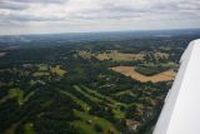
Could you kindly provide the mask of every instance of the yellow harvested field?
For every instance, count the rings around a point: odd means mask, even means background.
[[[143,82],[147,82],[150,81],[154,83],[166,81],[174,80],[174,79],[176,75],[176,74],[172,69],[167,71],[165,71],[161,73],[151,76],[146,76],[139,73],[135,71],[135,68],[131,66],[119,66],[111,68],[113,71],[120,73],[124,75],[132,78],[139,81],[145,83]]]
[[[126,53],[122,53],[115,51],[113,51],[109,53],[103,53],[96,55],[96,58],[101,61],[107,60],[120,61],[127,61],[140,60],[144,60],[145,55],[143,54],[138,54]]]

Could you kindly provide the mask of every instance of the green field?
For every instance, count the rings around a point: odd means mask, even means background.
[[[77,111],[75,110],[74,112],[75,116],[80,118],[80,120],[72,122],[72,125],[76,127],[76,128],[81,130],[79,131],[84,134],[99,134],[97,133],[101,134],[104,133],[102,134],[107,134],[111,133],[116,134],[120,133],[118,131],[110,122],[103,118],[91,115],[83,112]],[[99,126],[100,128],[98,129],[94,126]]]

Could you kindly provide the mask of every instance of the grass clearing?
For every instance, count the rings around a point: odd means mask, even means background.
[[[78,55],[84,59],[90,59],[94,56],[93,55],[91,52],[85,51],[79,51]]]
[[[99,54],[93,53],[86,51],[79,51],[78,55],[82,57],[84,59],[91,59],[93,57],[101,61],[109,60],[116,61],[129,61],[140,60],[144,60],[145,56],[145,55],[141,53],[137,54],[129,53],[122,53],[115,50],[111,50],[110,52],[100,53]]]
[[[124,90],[126,91],[122,91],[115,93],[115,96],[128,95],[133,96],[131,97],[136,97],[136,95],[130,90]]]
[[[73,86],[75,90],[79,92],[86,97],[95,102],[104,102],[102,100],[96,97],[90,95],[82,90],[79,86],[75,85]]]
[[[94,90],[88,88],[82,85],[80,86],[87,91],[87,92],[92,94],[103,100],[105,100],[116,106],[118,105],[123,106],[127,106],[125,104],[118,102],[110,97],[103,95]]]
[[[70,93],[62,90],[59,90],[60,93],[65,95],[69,97],[77,104],[81,106],[84,111],[88,112],[91,108],[88,104],[83,101]]]
[[[38,70],[41,71],[48,71],[48,65],[46,64],[39,64],[38,66]]]
[[[64,69],[62,69],[60,65],[56,65],[55,67],[51,67],[51,72],[57,75],[62,77],[62,75],[63,77],[66,72]]]
[[[63,69],[62,69],[61,65],[50,66],[46,64],[39,64],[38,66],[37,64],[38,70],[37,71],[33,73],[34,78],[35,77],[50,76],[52,74],[54,74],[58,76],[62,76],[61,77],[65,75],[66,73],[67,72]]]
[[[126,107],[129,105],[118,102],[115,100],[107,96],[101,94],[94,90],[92,90],[82,85],[81,87],[80,87],[76,85],[74,87],[75,89],[86,97],[92,100],[93,101],[99,103],[97,102],[102,102],[106,105],[112,108],[112,113],[113,113],[115,118],[118,119],[124,119],[125,117],[125,113],[122,111],[120,109],[121,106]],[[87,92],[84,91],[86,90]],[[106,100],[107,102],[104,101]],[[92,94],[89,94],[90,93]]]
[[[117,108],[112,109],[112,113],[113,113],[115,118],[118,119],[125,119],[125,113],[121,111],[119,107],[115,107]]]
[[[36,134],[34,128],[34,124],[29,122],[28,124],[27,122],[24,126],[24,134]]]
[[[117,129],[114,127],[112,123],[111,123],[107,120],[103,118],[88,114],[89,113],[82,112],[75,110],[74,111],[75,116],[80,118],[80,120],[72,122],[72,125],[76,127],[76,128],[82,130],[80,131],[84,133],[85,134],[107,134],[111,133],[113,134],[117,134],[119,133]],[[102,128],[102,132],[98,132],[95,128],[95,125],[97,125],[101,127]]]
[[[114,71],[122,74],[128,77],[130,77],[141,82],[148,82],[150,81],[154,83],[165,81],[167,81],[174,80],[174,79],[176,75],[176,73],[171,69],[167,71],[165,71],[161,73],[151,76],[146,76],[141,74],[136,71],[135,72],[135,68],[131,66],[118,66],[116,67],[110,68]]]
[[[48,72],[34,72],[33,75],[35,77],[48,76],[51,74]]]
[[[29,82],[31,86],[35,85],[35,84],[39,83],[43,85],[47,84],[42,80],[32,80]]]
[[[22,90],[18,88],[11,88],[13,89],[9,89],[8,94],[8,95],[4,97],[0,100],[0,104],[5,102],[10,99],[15,98],[17,98],[17,101],[19,105],[22,105],[23,103],[23,97],[24,93],[23,90]]]
[[[85,122],[81,121],[73,121],[72,125],[80,131],[78,132],[81,132],[83,134],[97,134],[97,133],[93,127]]]
[[[18,105],[20,105],[20,106],[27,102],[31,96],[33,96],[35,93],[35,91],[30,92],[27,96],[24,96],[24,91],[18,88],[11,88],[13,89],[9,89],[8,93],[9,94],[0,100],[0,104],[5,102],[10,99],[15,98],[17,99]]]
[[[104,53],[98,54],[97,53],[96,58],[101,61],[107,60],[120,61],[129,61],[140,60],[144,60],[145,55],[143,54],[139,54],[125,53],[121,53],[117,51],[112,51],[109,53]]]

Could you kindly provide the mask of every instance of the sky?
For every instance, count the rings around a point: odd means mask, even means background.
[[[123,31],[146,30],[173,29],[200,28],[200,0],[0,0],[0,35],[17,34],[45,33],[91,32],[114,31]]]

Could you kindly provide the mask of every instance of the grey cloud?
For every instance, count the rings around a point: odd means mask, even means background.
[[[102,11],[103,12],[99,11],[95,13],[87,13],[89,14],[79,13],[77,14],[72,16],[71,18],[73,19],[84,20],[93,20],[108,19],[117,19],[117,20],[125,18],[139,17],[142,15],[138,14],[134,13],[136,14],[119,13],[121,14],[117,13],[109,13]]]
[[[91,9],[81,10],[70,15],[65,17],[47,16],[42,16],[44,17],[39,16],[31,15],[31,12],[28,17],[28,15],[18,15],[17,13],[7,18],[22,21],[59,21],[63,20],[65,22],[66,18],[85,19],[115,19],[135,17],[144,17],[145,14],[162,14],[160,15],[171,14],[183,13],[187,12],[187,14],[183,14],[183,16],[186,15],[196,15],[199,11],[200,6],[200,2],[197,1],[199,0],[195,0],[185,1],[187,0],[170,1],[154,0],[147,5],[137,5],[137,2],[134,6],[131,4],[125,3],[125,4],[121,2],[122,3],[115,2],[112,0],[111,1],[103,2],[102,7],[98,9]],[[28,3],[54,3],[58,4],[58,6],[65,2],[70,1],[68,0],[16,0],[8,0],[10,1],[5,4],[0,4],[0,9],[1,9],[22,10],[28,8]]]
[[[55,17],[50,17],[46,16],[46,17],[37,16],[21,15],[16,15],[10,14],[12,15],[3,16],[2,15],[1,20],[5,22],[5,21],[10,22],[23,22],[21,23],[30,22],[35,22],[50,21],[62,21],[64,18],[53,16]]]
[[[28,8],[28,6],[23,4],[9,2],[7,1],[0,1],[0,9],[14,10],[23,10]]]
[[[37,23],[41,23],[42,22],[47,25],[51,23],[55,23],[59,22],[69,24],[67,23],[85,24],[101,22],[105,21],[114,21],[117,25],[117,21],[126,20],[131,20],[130,24],[134,22],[131,21],[140,20],[145,22],[141,22],[147,24],[149,18],[150,19],[157,22],[162,21],[162,22],[171,20],[181,22],[184,24],[186,20],[192,19],[193,21],[197,20],[200,16],[200,1],[198,0],[152,0],[148,2],[147,0],[143,3],[138,0],[124,0],[124,2],[120,0],[87,0],[87,2],[91,4],[91,7],[89,4],[83,5],[79,4],[80,0],[2,0],[0,3],[0,25],[6,25],[16,24],[14,25],[28,24],[32,22]],[[74,3],[71,5],[66,2]],[[139,3],[132,3],[135,1]],[[70,11],[64,9],[66,9],[72,10]]]
[[[185,2],[179,4],[178,6],[180,10],[189,10],[200,11],[200,1],[189,1],[191,2],[187,1],[183,1]]]
[[[23,10],[29,8],[29,5],[32,4],[50,4],[48,3],[55,4],[61,4],[70,0],[3,0],[1,1],[0,2],[0,9],[13,10]]]
[[[70,0],[9,0],[10,2],[23,3],[59,3],[57,4],[63,3],[68,1]]]
[[[78,14],[76,17],[81,17],[84,19],[92,19],[90,18],[97,19],[103,18],[106,19],[116,19],[131,18],[135,18],[144,17],[146,13],[147,14],[166,14],[171,13],[177,11],[177,4],[171,3],[164,3],[158,2],[152,5],[146,6],[133,6],[130,4],[117,4],[113,3],[109,2],[111,3],[105,3],[101,9],[98,9],[90,10],[79,13]],[[83,16],[85,17],[82,17]]]

